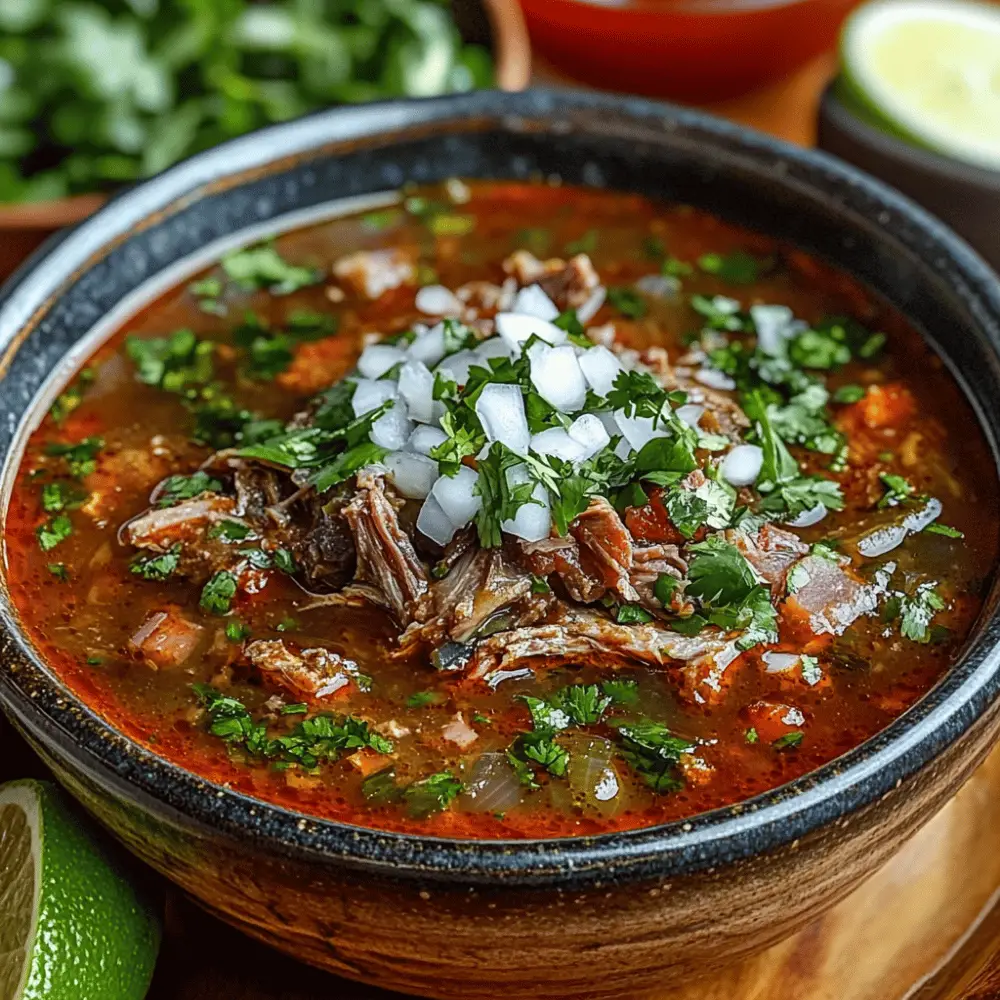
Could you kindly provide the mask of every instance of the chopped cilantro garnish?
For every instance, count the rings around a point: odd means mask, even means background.
[[[65,582],[69,580],[69,571],[65,564],[61,563],[50,563],[46,565],[49,573],[60,581]]]
[[[631,604],[623,604],[619,606],[616,616],[616,621],[620,624],[626,624],[647,623],[653,620],[653,616],[639,605]]]
[[[534,594],[544,594],[551,593],[552,589],[547,580],[542,577],[535,575],[532,576],[531,591]]]
[[[860,401],[866,394],[865,388],[859,385],[853,384],[849,384],[840,387],[834,393],[832,398],[835,403],[842,404],[852,404]]]
[[[209,732],[253,757],[287,765],[297,764],[308,770],[316,769],[321,763],[336,760],[344,753],[366,748],[385,755],[394,751],[392,742],[371,729],[367,723],[352,716],[340,717],[325,714],[303,719],[287,734],[273,738],[268,734],[266,723],[254,720],[244,704],[240,700],[224,695],[209,685],[197,684],[192,686],[209,718]]]
[[[671,607],[672,600],[680,581],[675,577],[667,573],[660,573],[654,585],[654,595],[664,608]]]
[[[80,490],[74,485],[58,481],[43,484],[41,498],[41,505],[43,510],[48,513],[59,513],[77,508],[85,501],[87,494]]]
[[[97,466],[96,457],[104,446],[104,440],[98,437],[89,437],[75,444],[68,444],[57,442],[50,442],[45,447],[45,453],[50,456],[62,458],[70,475],[74,478],[81,479],[90,475],[95,471]]]
[[[441,704],[444,700],[444,696],[440,692],[434,691],[421,691],[411,694],[406,701],[406,706],[412,709],[425,707],[429,705]]]
[[[178,502],[194,498],[205,492],[221,492],[223,483],[201,470],[189,475],[172,475],[162,482],[158,489],[156,498],[157,506],[165,507]]]
[[[759,735],[757,731],[754,727],[750,727],[745,731],[744,736],[746,743],[752,745],[759,742]]]
[[[60,514],[36,528],[36,535],[39,546],[43,552],[48,552],[67,539],[73,532],[73,526],[69,517],[65,514]]]
[[[226,520],[215,523],[209,530],[208,539],[220,539],[226,542],[242,541],[252,534],[252,530],[249,525],[233,520]]]
[[[317,269],[290,264],[282,258],[272,243],[263,243],[255,246],[232,252],[223,257],[221,264],[228,278],[244,290],[265,289],[276,295],[286,295],[322,281],[322,273]]]
[[[761,274],[774,265],[771,259],[760,259],[740,249],[728,254],[709,253],[701,256],[697,262],[700,269],[706,273],[713,275],[730,284],[748,285],[756,282]]]
[[[447,808],[463,789],[463,784],[449,771],[443,771],[412,783],[403,790],[403,797],[410,815],[416,818],[423,818]]]
[[[648,311],[647,303],[640,293],[633,288],[625,287],[612,287],[607,290],[607,302],[623,315],[629,318],[636,319],[642,318]]]
[[[210,382],[214,376],[213,355],[216,344],[207,340],[200,340],[190,329],[179,329],[167,337],[141,338],[133,335],[126,338],[126,350],[135,367],[138,379],[145,384],[173,393],[182,393],[192,387],[203,386]]]
[[[231,642],[241,642],[248,638],[251,634],[251,628],[246,624],[239,621],[231,621],[226,624],[225,631],[226,638]]]
[[[94,370],[88,367],[81,370],[75,381],[60,394],[50,408],[49,415],[56,424],[61,424],[73,412],[77,409],[82,401],[86,391],[96,378]]]
[[[802,731],[793,731],[783,735],[772,742],[772,747],[776,750],[780,751],[797,748],[803,742],[804,734]]]
[[[575,255],[585,253],[591,253],[596,249],[598,240],[598,233],[596,229],[589,229],[582,236],[575,240],[568,242],[564,245],[564,252],[569,255]]]
[[[964,533],[959,530],[947,525],[936,522],[932,522],[923,529],[924,533],[934,534],[953,539],[964,539]]]
[[[131,563],[129,567],[131,573],[151,581],[160,581],[168,579],[176,570],[179,564],[181,552],[181,545],[175,545],[169,552],[156,555],[139,555]]]
[[[635,680],[616,678],[611,678],[601,683],[601,689],[606,696],[611,699],[613,705],[625,707],[636,707],[639,702],[638,684]]]
[[[224,615],[228,613],[233,599],[237,592],[237,583],[235,577],[227,571],[223,570],[215,573],[205,584],[200,597],[200,606],[206,612],[217,615]]]
[[[912,484],[902,476],[890,473],[881,473],[880,478],[884,487],[885,493],[878,503],[879,508],[896,506],[914,495],[916,491]]]
[[[946,603],[937,591],[934,583],[922,583],[910,595],[902,593],[892,595],[886,602],[882,612],[882,618],[888,622],[900,618],[900,633],[906,638],[922,644],[927,644],[937,637],[931,623],[936,613],[943,610],[947,607]]]
[[[757,577],[741,551],[715,534],[703,542],[690,545],[689,550],[693,555],[689,562],[687,594],[711,605],[731,605],[743,601],[757,584]]]
[[[678,772],[678,765],[682,756],[693,752],[696,748],[695,744],[674,734],[663,724],[647,720],[616,724],[621,743],[623,757],[653,791],[661,794],[676,791],[683,787],[683,782]]]

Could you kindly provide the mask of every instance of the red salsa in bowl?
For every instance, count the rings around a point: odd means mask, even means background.
[[[589,834],[654,825],[746,799],[815,769],[874,735],[929,690],[961,653],[997,559],[996,486],[986,442],[958,386],[913,328],[851,279],[796,250],[693,210],[618,193],[538,184],[457,181],[407,194],[390,207],[325,223],[227,254],[218,265],[164,295],[102,344],[59,396],[28,444],[9,505],[5,549],[11,593],[32,639],[55,670],[87,704],[141,745],[214,781],[310,815],[371,827],[459,838],[524,838]]]

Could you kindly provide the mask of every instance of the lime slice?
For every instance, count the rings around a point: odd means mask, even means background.
[[[159,923],[155,914],[126,879],[104,845],[52,785],[34,781],[16,781],[0,786],[0,1000],[141,1000],[147,992],[159,944]]]
[[[917,144],[987,168],[1000,169],[1000,7],[957,0],[877,0],[856,10],[846,22],[841,38],[842,75],[839,95],[876,125]]]

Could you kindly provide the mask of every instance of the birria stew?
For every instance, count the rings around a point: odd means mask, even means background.
[[[972,412],[948,371],[907,322],[847,276],[799,251],[696,211],[617,193],[543,183],[456,182],[406,192],[379,210],[343,217],[234,251],[130,320],[75,373],[29,440],[9,504],[5,538],[8,581],[25,627],[46,661],[89,706],[148,749],[214,782],[306,814],[389,830],[468,838],[567,836],[649,826],[741,801],[816,769],[873,736],[929,690],[961,653],[994,568],[997,546],[995,463]]]

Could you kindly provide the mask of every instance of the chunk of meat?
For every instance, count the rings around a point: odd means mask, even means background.
[[[460,711],[448,722],[442,730],[443,739],[456,745],[462,749],[466,749],[479,738],[479,734],[466,722]]]
[[[325,592],[342,588],[354,577],[356,569],[356,556],[354,539],[343,516],[344,500],[326,501],[311,493],[296,508],[296,518],[301,521],[302,530],[292,547],[296,562],[301,567],[308,589]]]
[[[717,704],[723,701],[741,668],[746,664],[746,656],[741,654],[735,639],[727,639],[724,633],[706,630],[707,636],[711,641],[711,646],[702,654],[681,665],[672,668],[672,673],[678,684],[677,693],[681,699],[697,705],[708,706]]]
[[[587,508],[571,524],[569,530],[580,546],[580,564],[584,571],[600,579],[604,586],[625,601],[634,602],[640,599],[630,580],[633,557],[632,539],[614,508],[604,497],[594,497]]]
[[[412,624],[400,638],[399,655],[409,655],[417,645],[438,645],[448,641],[465,643],[493,632],[532,624],[544,617],[551,599],[550,595],[532,595],[532,578],[500,549],[483,550],[474,544],[468,544],[444,577],[430,585],[428,597],[434,613],[426,622]]]
[[[261,465],[240,462],[234,473],[233,481],[236,498],[235,510],[238,515],[261,521],[268,519],[269,513],[282,501],[282,479],[276,471]]]
[[[805,618],[812,633],[840,635],[862,615],[873,614],[877,607],[881,584],[866,584],[849,569],[830,559],[819,556],[806,556],[794,565],[795,593],[786,600],[782,616],[801,616]]]
[[[186,619],[174,608],[150,613],[140,627],[129,640],[129,650],[154,670],[182,667],[191,658],[201,642],[205,632],[203,627]]]
[[[537,576],[547,579],[555,575],[561,580],[571,598],[580,603],[591,603],[600,599],[607,590],[602,580],[584,570],[581,564],[580,547],[575,538],[567,536],[560,538],[549,538],[530,543],[520,541],[515,543],[519,561]]]
[[[150,510],[128,522],[122,529],[122,537],[129,544],[135,547],[151,549],[158,552],[167,552],[179,543],[185,545],[202,540],[207,528],[224,521],[239,520],[235,515],[235,502],[232,498],[212,493],[203,493],[199,497],[168,507]]]
[[[414,281],[416,276],[414,264],[407,254],[397,249],[359,251],[341,258],[334,263],[332,270],[337,279],[356,294],[373,300],[390,290]]]
[[[378,589],[384,596],[386,605],[402,625],[408,625],[412,622],[425,620],[431,608],[428,598],[428,580],[425,570],[414,549],[412,542],[400,526],[396,509],[386,494],[383,478],[370,470],[362,470],[357,477],[357,493],[343,509],[343,515],[353,534],[357,560],[355,579]]]
[[[660,577],[665,575],[679,581],[685,577],[687,570],[687,564],[676,545],[657,544],[657,545],[633,546],[633,564],[630,576],[630,581],[638,596],[639,601],[643,606],[652,610],[658,610],[663,606],[654,593],[654,589]],[[680,609],[685,603],[680,589],[675,589],[668,607],[675,611]]]
[[[468,309],[491,313],[510,310],[517,290],[517,281],[513,278],[508,278],[501,286],[487,281],[471,281],[461,286],[455,290],[455,295]]]
[[[284,640],[256,640],[246,645],[245,654],[250,663],[264,675],[265,679],[275,683],[295,696],[320,700],[328,698],[347,687],[358,673],[357,663],[323,647],[298,650],[292,650]]]
[[[97,520],[108,518],[113,513],[122,497],[141,490],[149,490],[169,472],[174,456],[173,450],[164,439],[154,439],[147,448],[125,448],[115,451],[102,451],[97,458],[97,469],[84,480],[89,496],[81,508],[83,513]]]
[[[503,262],[505,272],[514,277],[521,287],[537,283],[560,309],[577,309],[588,301],[600,284],[600,279],[589,257],[585,254],[579,254],[567,261],[557,258],[541,261],[527,250],[518,250]]]
[[[545,667],[570,662],[579,664],[592,663],[607,667],[639,663],[660,666],[673,661],[695,663],[721,653],[728,645],[725,635],[714,630],[706,630],[698,636],[684,636],[653,624],[620,625],[595,612],[566,606],[554,623],[499,633],[478,644],[469,663],[469,676],[482,678],[493,671],[525,666],[521,661],[545,657]]]
[[[734,530],[725,532],[725,538],[742,552],[763,582],[770,585],[773,595],[777,596],[785,593],[787,573],[791,566],[808,553],[809,547],[794,534],[770,524],[766,524],[755,533],[749,534]]]

